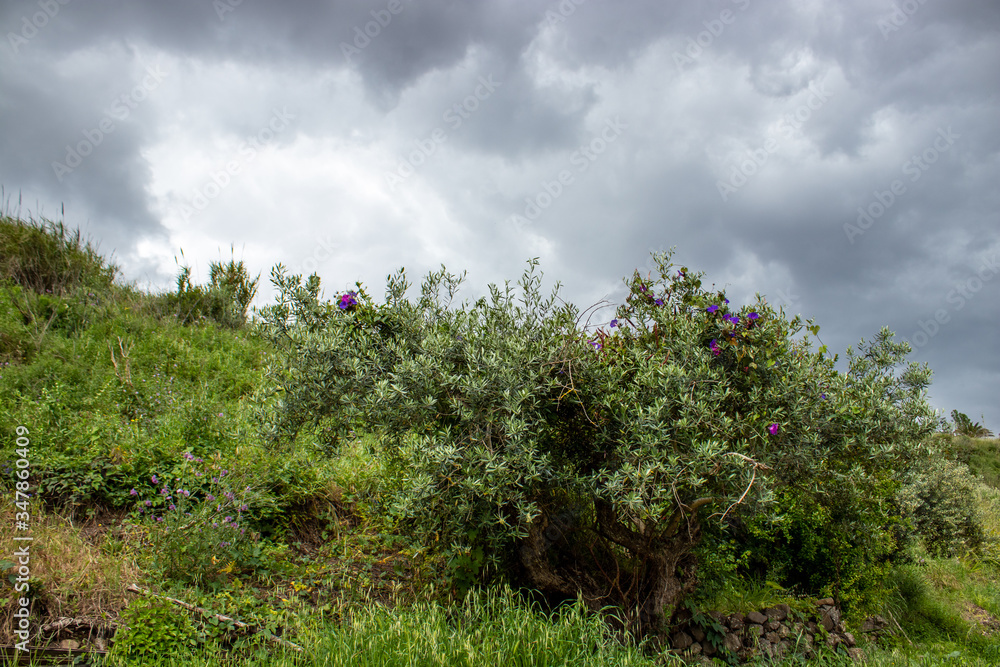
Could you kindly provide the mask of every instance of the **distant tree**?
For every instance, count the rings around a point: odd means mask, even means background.
[[[973,422],[966,414],[953,410],[951,414],[954,425],[954,433],[977,438],[989,438],[993,437],[993,433],[984,426],[978,422]]]

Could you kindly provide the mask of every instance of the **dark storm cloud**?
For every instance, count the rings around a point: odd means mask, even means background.
[[[586,307],[606,294],[622,297],[620,278],[649,265],[648,251],[677,246],[677,258],[746,302],[759,290],[789,311],[816,317],[832,350],[841,350],[887,325],[916,346],[914,357],[937,371],[933,396],[946,411],[956,407],[1000,429],[996,392],[1000,355],[992,339],[1000,318],[1000,277],[986,270],[998,250],[1000,158],[997,83],[1000,78],[1000,6],[994,0],[803,3],[789,0],[709,0],[697,3],[579,0],[540,2],[269,2],[192,0],[94,3],[11,1],[0,6],[0,182],[55,211],[61,203],[139,273],[165,277],[136,251],[143,241],[174,238],[163,202],[187,202],[234,153],[228,140],[255,133],[275,106],[292,108],[294,124],[183,231],[204,236],[244,220],[249,240],[266,247],[276,240],[268,219],[336,214],[337,226],[296,230],[295,238],[323,237],[324,256],[355,261],[342,237],[365,228],[365,265],[380,260],[379,275],[404,263],[483,271],[516,279],[526,257],[545,253],[545,275],[565,283],[564,297]],[[529,225],[513,230],[504,222],[554,187],[562,169],[574,176]],[[134,91],[158,62],[168,71],[163,83],[121,117],[111,106]],[[581,169],[572,161],[615,117],[626,127]],[[402,167],[412,173],[390,189],[385,174]],[[61,174],[53,163],[67,164],[94,143],[78,165]],[[93,139],[102,122],[114,124],[98,145]]]

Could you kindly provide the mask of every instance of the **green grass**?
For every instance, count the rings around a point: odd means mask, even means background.
[[[970,469],[986,483],[996,489],[1000,489],[1000,439],[976,438],[971,438],[967,436],[958,435],[954,436],[944,436],[950,440],[950,445],[955,456],[970,467]]]

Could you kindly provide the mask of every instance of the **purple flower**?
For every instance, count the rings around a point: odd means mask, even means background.
[[[725,303],[725,304],[729,304],[731,302],[727,299],[724,299]]]
[[[207,493],[206,498],[209,501],[213,501],[216,499],[214,495],[210,494],[208,494]]]
[[[747,315],[748,320],[755,320],[759,318],[759,317],[758,313],[754,312],[752,312]]]
[[[710,343],[710,347],[712,352],[714,356],[718,356],[720,354],[720,350],[717,344],[717,339],[712,339]]]
[[[152,503],[150,500],[146,500],[145,503],[146,506],[149,507],[153,504]]]
[[[600,350],[602,347],[601,343],[597,341],[591,340],[592,341],[588,341],[596,350]]]
[[[169,509],[172,510],[176,510],[176,506],[175,505],[171,503],[169,506]]]
[[[134,496],[138,496],[139,495],[136,489],[132,488],[130,491],[130,495]]]
[[[644,292],[647,291],[647,287],[642,283],[640,283],[640,290]]]
[[[163,521],[163,517],[157,517],[155,518],[157,522],[161,522]]]
[[[739,317],[735,315],[728,315],[730,316],[725,316],[724,319],[725,319],[734,325],[738,325],[739,323]]]
[[[152,483],[157,484],[158,482],[157,476],[154,473],[151,478]]]
[[[827,397],[825,393],[821,393],[821,398],[822,400],[826,400]]]
[[[681,278],[685,277],[685,273],[683,271],[679,270],[678,270],[677,274],[679,278]]]
[[[663,306],[664,304],[662,298],[656,298],[655,300],[655,304],[659,306]]]
[[[349,291],[340,297],[339,308],[343,310],[346,310],[356,305],[358,303],[354,297],[356,296],[356,292],[352,291]]]
[[[710,313],[714,313],[718,310],[719,306],[713,304],[706,309],[706,311]]]
[[[618,320],[616,319],[612,319],[610,323],[610,327],[613,328],[617,326],[618,326]]]
[[[776,435],[778,432],[779,428],[779,424],[777,423],[772,423],[768,428],[769,431],[771,435]]]

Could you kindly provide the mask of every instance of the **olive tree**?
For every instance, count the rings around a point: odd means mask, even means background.
[[[838,497],[837,502],[867,503],[866,493],[884,490],[912,460],[916,445],[936,424],[924,397],[930,371],[912,364],[898,372],[909,349],[886,330],[849,353],[849,370],[839,373],[823,347],[814,352],[803,330],[819,331],[811,321],[789,320],[758,295],[755,305],[736,308],[723,293],[702,287],[702,275],[670,264],[670,253],[654,255],[659,276],[632,275],[626,300],[606,326],[589,330],[575,305],[558,303],[558,282],[548,300],[542,298],[534,259],[520,281],[520,299],[511,287],[490,286],[491,297],[451,307],[462,278],[442,271],[427,275],[415,304],[404,297],[409,286],[402,270],[388,279],[385,304],[375,304],[360,285],[334,302],[320,302],[318,279],[286,275],[280,265],[272,273],[279,303],[264,310],[259,330],[282,351],[270,372],[278,390],[265,422],[274,442],[287,441],[304,425],[332,419],[342,430],[360,422],[377,431],[381,453],[396,464],[401,488],[392,510],[426,536],[474,566],[511,573],[552,596],[581,596],[594,608],[612,604],[624,610],[634,631],[657,630],[697,582],[694,552],[706,521],[724,522],[738,509],[765,507],[777,488]]]

